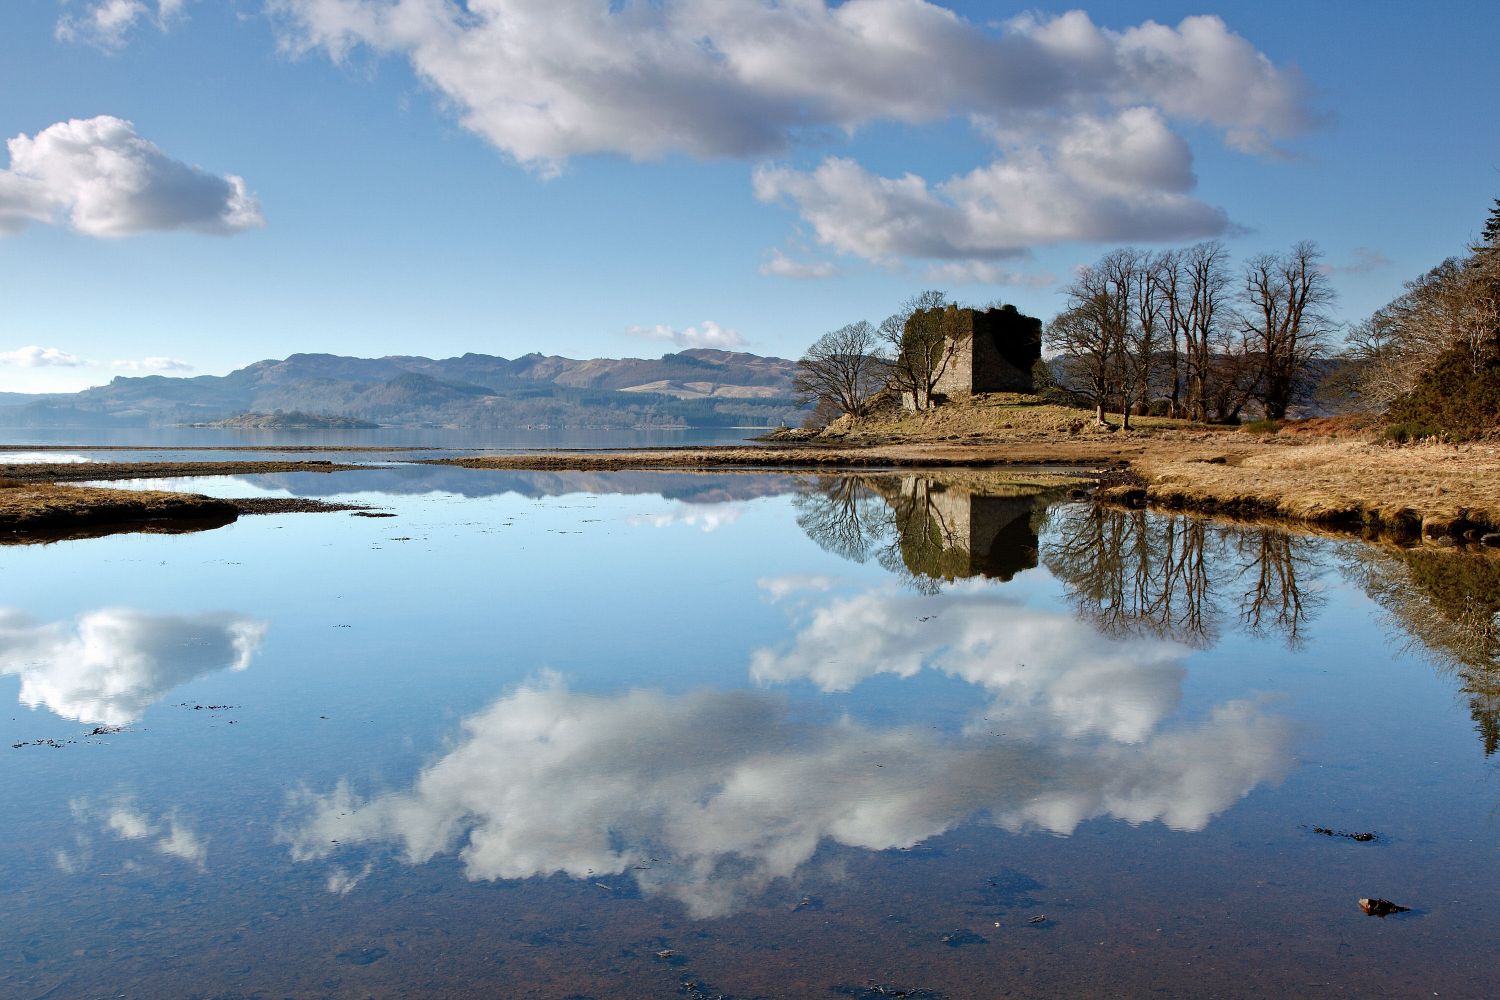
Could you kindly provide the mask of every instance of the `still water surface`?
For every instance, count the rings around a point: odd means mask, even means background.
[[[175,484],[227,496],[298,494],[371,502],[398,516],[278,515],[188,535],[129,535],[0,550],[0,698],[5,702],[0,790],[0,995],[21,997],[714,996],[1391,995],[1494,996],[1500,923],[1497,634],[1500,560],[1469,552],[1417,552],[1089,505],[976,477],[515,473],[399,465],[365,472],[209,479]],[[1382,921],[1358,910],[1361,896],[1385,896],[1413,910]],[[1371,843],[1315,832],[1375,832]]]

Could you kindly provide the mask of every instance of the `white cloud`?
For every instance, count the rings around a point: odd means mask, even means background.
[[[979,284],[1042,288],[1049,287],[1057,282],[1056,276],[1047,272],[1021,272],[985,261],[948,261],[930,265],[925,272],[927,282],[940,285],[968,285]]]
[[[836,251],[886,263],[908,257],[973,262],[1024,255],[1033,246],[1060,242],[1190,239],[1222,233],[1230,226],[1226,214],[1188,194],[1194,183],[1190,150],[1154,109],[1136,107],[1109,118],[1081,116],[1021,135],[1014,129],[996,135],[1009,145],[1005,154],[991,163],[934,185],[914,174],[893,178],[874,175],[852,160],[832,156],[810,171],[762,164],[754,173],[753,190],[759,201],[790,203],[813,229],[818,242]]]
[[[788,256],[780,250],[773,250],[769,258],[757,268],[762,275],[784,277],[796,279],[822,279],[840,276],[841,270],[830,261],[799,261]]]
[[[32,345],[5,352],[0,352],[0,366],[28,368],[47,367],[79,367],[88,364],[84,359],[55,347],[45,347]]]
[[[794,879],[825,841],[870,850],[908,847],[977,817],[1012,831],[1037,829],[1068,835],[1085,819],[1108,816],[1134,823],[1159,821],[1176,830],[1197,830],[1261,783],[1280,779],[1289,765],[1290,725],[1243,701],[1221,704],[1205,721],[1152,731],[1136,743],[1066,739],[1038,727],[1034,736],[942,735],[919,728],[870,727],[848,720],[822,725],[795,722],[782,700],[762,691],[703,691],[677,697],[648,690],[607,697],[572,693],[553,681],[524,688],[465,721],[458,745],[420,773],[411,788],[365,798],[343,781],[328,793],[299,792],[282,836],[299,862],[389,843],[414,865],[456,850],[470,879],[516,879],[562,872],[577,878],[631,877],[645,894],[677,898],[697,918],[727,915],[779,879]],[[328,885],[336,890],[348,876],[335,867]]]
[[[161,31],[167,31],[172,20],[182,12],[186,0],[157,0],[154,8],[148,0],[98,0],[90,4],[79,14],[64,14],[56,24],[55,35],[59,40],[84,42],[108,50],[118,49],[124,45],[131,30],[139,23],[152,23]]]
[[[746,340],[737,332],[712,321],[705,321],[699,325],[679,329],[663,324],[648,326],[632,325],[626,330],[627,335],[641,339],[667,341],[681,348],[706,348],[730,350],[745,346]]]
[[[1236,146],[1264,148],[1311,125],[1300,74],[1276,66],[1216,16],[1189,17],[1174,28],[1149,21],[1119,33],[1095,25],[1084,12],[1018,18],[993,32],[927,0],[851,0],[831,7],[824,0],[636,3],[615,5],[549,0],[473,0],[463,5],[429,0],[269,0],[290,49],[321,49],[340,60],[358,45],[407,58],[418,75],[459,109],[463,124],[521,162],[546,170],[579,153],[617,153],[644,160],[674,152],[713,157],[757,157],[786,148],[796,135],[881,121],[924,123],[960,116],[1000,117],[1017,112],[1062,112],[1150,103],[1174,117],[1219,127]]]
[[[0,610],[0,675],[13,674],[20,678],[19,702],[30,708],[45,707],[63,718],[123,726],[141,717],[148,706],[176,687],[218,669],[242,670],[247,668],[267,629],[267,624],[231,614],[154,615],[128,610],[110,609],[84,613],[72,623],[37,624],[17,610]]]
[[[111,362],[111,368],[116,370],[160,373],[164,372],[191,371],[194,366],[182,360],[163,356],[151,356],[136,360],[116,360]]]
[[[0,234],[13,234],[32,221],[55,221],[61,215],[76,232],[97,237],[122,237],[146,232],[185,229],[214,234],[229,234],[264,225],[259,207],[240,176],[216,175],[174,159],[135,132],[133,124],[110,115],[56,123],[31,136],[20,134],[8,140],[11,167],[0,171]]]
[[[1171,123],[1207,125],[1238,151],[1282,155],[1277,144],[1318,124],[1299,71],[1276,65],[1215,15],[1187,17],[1174,27],[1149,21],[1118,31],[1096,25],[1086,12],[1019,16],[999,25],[978,25],[929,0],[738,0],[614,4],[533,0],[268,0],[287,48],[343,60],[358,48],[401,58],[458,113],[463,125],[530,169],[552,176],[574,155],[617,154],[644,161],[673,154],[762,160],[800,144],[823,144],[873,123],[928,124],[963,118],[998,143],[999,158],[942,182],[874,175],[850,160],[831,157],[813,172],[766,166],[756,173],[755,191],[764,201],[790,201],[830,249],[884,263],[907,257],[980,262],[1022,253],[1031,246],[1067,240],[1134,241],[1199,238],[1226,231],[1225,214],[1193,197],[1192,156]],[[817,279],[837,273],[833,263],[796,261],[777,250],[760,268],[762,274]]]

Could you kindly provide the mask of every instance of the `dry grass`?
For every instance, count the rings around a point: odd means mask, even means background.
[[[342,464],[325,461],[221,461],[217,462],[26,463],[3,466],[6,478],[28,482],[73,482],[197,476],[307,472],[327,473],[365,469],[371,466]]]
[[[875,443],[951,441],[1039,441],[1070,437],[1106,440],[1195,427],[1186,421],[1154,417],[1131,417],[1132,430],[1126,432],[1096,427],[1091,412],[1042,402],[1038,396],[1011,393],[978,394],[968,400],[917,413],[896,410],[861,419],[841,418],[824,431],[819,440],[843,443]],[[1110,416],[1111,423],[1119,425],[1119,415]]]
[[[0,482],[0,541],[30,541],[36,532],[50,538],[85,530],[90,534],[100,533],[97,529],[106,526],[119,530],[134,530],[145,525],[193,525],[203,527],[229,523],[237,518],[238,510],[233,502],[192,494],[152,491],[121,490],[25,483],[6,480]]]
[[[1489,445],[1428,445],[1398,448],[1364,441],[1349,440],[1298,446],[1266,444],[1252,453],[1225,457],[1224,464],[1209,464],[1197,456],[1179,456],[1166,452],[1145,456],[1133,466],[1146,479],[1145,494],[1151,502],[1167,506],[1274,516],[1323,524],[1360,525],[1410,533],[1425,523],[1429,534],[1449,534],[1455,526],[1500,531],[1500,447]]]

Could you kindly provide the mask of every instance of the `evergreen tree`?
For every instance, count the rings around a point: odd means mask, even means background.
[[[1500,246],[1500,198],[1497,198],[1487,218],[1482,231],[1482,238],[1484,243],[1494,246]]]

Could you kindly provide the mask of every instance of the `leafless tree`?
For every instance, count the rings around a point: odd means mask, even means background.
[[[956,310],[940,290],[926,290],[905,301],[897,311],[880,323],[879,334],[887,345],[891,359],[888,381],[892,388],[911,398],[914,408],[921,411],[932,405],[934,390],[952,362],[961,340],[956,322]]]
[[[1106,422],[1104,416],[1106,401],[1112,393],[1115,372],[1113,347],[1104,331],[1093,319],[1090,310],[1075,306],[1067,309],[1052,320],[1045,331],[1049,348],[1055,355],[1058,382],[1067,390],[1090,400],[1094,404],[1096,424],[1103,426]]]
[[[890,363],[881,355],[882,341],[875,327],[866,321],[858,321],[824,334],[807,351],[797,364],[793,382],[794,391],[800,402],[830,403],[844,414],[863,416],[868,413],[871,397],[884,386]]]
[[[1281,419],[1307,386],[1308,371],[1324,350],[1333,324],[1326,311],[1335,298],[1325,270],[1320,267],[1321,252],[1313,242],[1301,241],[1283,255],[1260,254],[1247,262],[1244,269],[1242,324],[1250,352],[1258,358],[1260,370],[1255,391],[1268,418]]]
[[[1224,347],[1222,330],[1230,281],[1228,256],[1223,246],[1215,240],[1191,246],[1180,254],[1179,263],[1182,270],[1179,290],[1182,297],[1174,310],[1181,329],[1184,346],[1189,417],[1199,420],[1210,420],[1214,414],[1209,405],[1216,373],[1215,356],[1216,348]]]
[[[1128,429],[1129,391],[1122,359],[1129,350],[1129,337],[1132,324],[1132,288],[1136,267],[1136,253],[1129,250],[1116,250],[1079,272],[1067,290],[1068,308],[1052,322],[1049,334],[1052,350],[1059,356],[1067,387],[1087,397],[1094,403],[1096,424],[1106,425],[1105,412],[1110,401],[1124,400],[1125,425]]]

